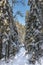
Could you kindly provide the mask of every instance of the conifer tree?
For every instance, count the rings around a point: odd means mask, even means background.
[[[42,50],[40,46],[42,45],[43,41],[43,27],[42,22],[43,18],[42,20],[42,13],[41,15],[42,12],[40,6],[40,1],[38,0],[29,0],[28,4],[30,5],[30,11],[28,16],[27,14],[26,25],[26,30],[25,43],[26,41],[25,46],[29,53],[30,50],[30,53],[34,54],[33,55],[30,61],[32,61],[34,64],[36,59],[37,60],[41,55],[42,57],[43,52],[42,54],[43,48]]]
[[[12,11],[12,10],[9,4],[8,0],[0,0],[0,57],[1,59],[2,49],[5,48],[5,59],[7,55],[8,59],[11,52],[10,53],[11,49],[13,54],[13,49],[10,47],[14,47],[14,50],[18,51],[17,50],[18,46],[17,48],[18,44],[18,34],[16,26],[13,18]],[[14,53],[15,53],[15,52],[14,51]]]

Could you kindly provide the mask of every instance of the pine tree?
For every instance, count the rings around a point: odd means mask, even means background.
[[[25,46],[29,53],[30,50],[30,53],[34,54],[33,55],[31,59],[32,62],[35,63],[35,60],[39,58],[39,56],[42,56],[42,53],[41,53],[43,49],[42,50],[40,46],[43,42],[43,27],[42,22],[43,18],[42,20],[42,13],[41,15],[42,12],[40,6],[40,1],[38,0],[29,0],[28,4],[30,5],[30,11],[28,17],[27,15],[26,26],[26,31],[25,42],[26,40]]]
[[[17,46],[18,46],[18,32],[17,32],[17,29],[13,18],[13,19],[12,10],[10,6],[8,0],[2,0],[0,1],[0,38],[1,38],[1,41],[0,41],[0,51],[1,53],[0,53],[0,57],[2,53],[2,50],[4,47],[5,46],[5,58],[6,58],[6,55],[9,58],[9,56],[11,52],[9,51],[12,50],[13,51],[13,49],[11,48],[11,46],[14,46],[14,50],[15,50],[15,47],[17,49]],[[1,42],[2,41],[2,43]],[[16,50],[17,51],[17,50]],[[13,52],[12,53],[13,53]],[[15,52],[14,52],[15,53]]]

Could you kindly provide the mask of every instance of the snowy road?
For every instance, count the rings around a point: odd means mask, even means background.
[[[16,54],[16,56],[9,59],[9,63],[6,63],[3,58],[0,62],[0,65],[31,65],[33,64],[29,64],[28,60],[26,59],[28,59],[28,55],[25,55],[25,51],[26,52],[24,48],[21,48],[18,54]],[[42,65],[43,65],[43,57],[41,61],[40,60],[41,64]],[[34,65],[41,65],[36,62],[36,64]],[[29,55],[29,57],[30,57],[30,56]]]

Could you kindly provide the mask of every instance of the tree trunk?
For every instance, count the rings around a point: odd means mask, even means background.
[[[0,60],[2,57],[2,39],[0,37]]]

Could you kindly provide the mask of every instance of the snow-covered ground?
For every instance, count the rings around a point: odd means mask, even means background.
[[[0,60],[0,65],[31,65],[33,64],[29,64],[28,57],[29,56],[30,59],[31,55],[26,54],[28,55],[25,55],[26,50],[22,47],[19,52],[19,53],[14,56],[16,57],[11,57],[8,61],[10,62],[6,63],[4,59]],[[41,58],[40,62],[41,62],[41,65],[43,65],[43,58]],[[40,65],[40,63],[37,62],[36,61],[35,65]]]

